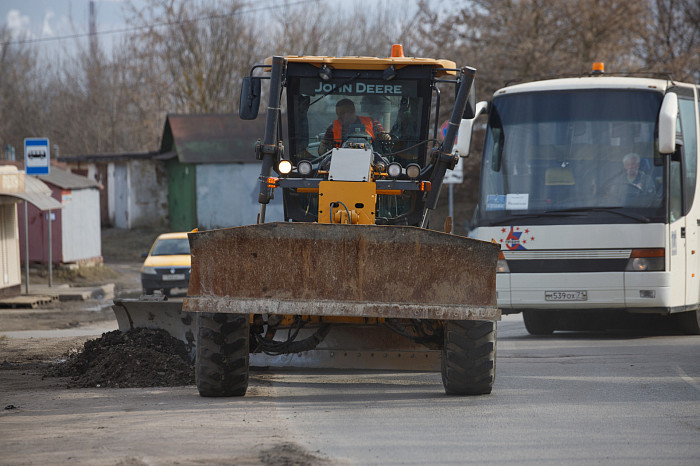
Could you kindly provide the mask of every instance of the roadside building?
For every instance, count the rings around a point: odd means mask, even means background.
[[[48,264],[50,259],[53,264],[92,265],[102,263],[99,194],[100,184],[93,180],[69,172],[52,165],[49,174],[36,176],[50,189],[51,197],[57,201],[62,208],[48,212],[31,205],[27,210],[27,220],[29,236],[28,258],[30,263]],[[20,235],[24,235],[24,210],[19,211],[19,223]],[[24,243],[20,242],[22,262],[25,258]],[[51,241],[48,240],[48,224],[51,224]]]
[[[37,212],[59,211],[63,208],[62,204],[51,197],[51,189],[37,178],[25,175],[24,171],[18,170],[16,164],[1,164],[0,169],[0,297],[15,296],[21,294],[21,250],[20,245],[24,240],[24,236],[20,234],[18,210],[24,213],[24,205],[29,210],[29,203]]]
[[[260,163],[255,156],[255,142],[264,135],[264,119],[248,121],[242,120],[235,114],[215,114],[181,115],[174,114],[167,117],[158,157],[166,159],[168,178],[168,198],[170,226],[173,231],[186,231],[195,228],[208,229],[255,224],[259,210],[258,198]],[[284,220],[281,195],[267,206],[266,221]]]
[[[145,153],[98,154],[62,156],[57,159],[67,166],[72,173],[85,176],[99,183],[102,187],[99,194],[100,204],[100,222],[102,226],[126,229],[145,227],[160,227],[168,224],[168,178],[165,162],[159,158],[159,152],[147,152]]]
[[[264,119],[248,121],[242,120],[235,114],[212,114],[180,115],[167,115],[159,150],[144,153],[66,155],[56,158],[74,173],[81,174],[103,185],[100,196],[101,224],[125,229],[168,226],[172,231],[187,231],[195,228],[208,229],[255,224],[259,210],[258,198],[260,163],[255,156],[255,142],[264,135]],[[283,208],[280,195],[267,206],[266,221],[284,220]]]

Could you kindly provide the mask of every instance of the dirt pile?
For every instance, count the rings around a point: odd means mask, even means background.
[[[116,331],[105,333],[99,338],[85,342],[83,350],[71,356],[64,362],[52,365],[45,374],[46,377],[70,377],[68,388],[106,387],[119,388],[169,386],[180,386],[194,384],[194,369],[184,343],[162,330],[140,329],[123,333]]]

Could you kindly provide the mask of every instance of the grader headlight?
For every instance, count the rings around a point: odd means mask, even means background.
[[[420,165],[414,163],[410,164],[406,167],[406,173],[409,178],[414,179],[418,178],[420,175]]]
[[[301,160],[297,165],[297,169],[298,173],[302,176],[309,176],[311,173],[313,168],[311,162],[310,162],[306,160]]]
[[[278,172],[281,174],[285,175],[289,174],[292,170],[293,167],[291,162],[288,160],[281,160],[278,165]]]
[[[390,177],[395,178],[399,177],[401,174],[402,170],[402,166],[398,163],[392,163],[388,165],[387,169],[387,173]]]

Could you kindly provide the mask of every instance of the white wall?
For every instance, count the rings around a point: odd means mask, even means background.
[[[75,262],[80,260],[97,258],[101,257],[101,238],[99,189],[95,188],[71,190],[70,199],[64,202],[62,212],[62,262]]]
[[[250,164],[238,163],[236,164],[201,164],[197,166],[196,174],[197,196],[197,221],[200,226],[208,229],[255,224],[260,208],[258,201],[258,178],[260,171],[259,163]],[[266,208],[266,221],[284,221],[284,215],[281,190],[277,188],[275,197]]]
[[[128,165],[130,190],[128,222],[128,228],[134,228],[148,226],[162,226],[167,224],[168,206],[168,193],[167,172],[164,164],[149,160],[129,160]]]
[[[130,191],[128,171],[126,163],[114,163],[114,173],[111,185],[114,187],[114,227],[125,229],[130,229],[129,207],[130,201]]]
[[[0,289],[14,286],[21,285],[20,253],[19,242],[18,220],[16,208],[17,204],[13,201],[6,203],[0,203]]]

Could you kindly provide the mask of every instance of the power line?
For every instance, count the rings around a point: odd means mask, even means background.
[[[287,1],[283,4],[254,8],[227,14],[209,16],[178,21],[161,23],[102,31],[95,33],[95,35],[106,35],[127,33],[147,29],[185,24],[217,19],[222,19],[252,13],[286,7],[296,6],[309,3],[317,3],[322,0],[297,0],[295,1]],[[0,42],[0,46],[5,47],[5,46],[57,41],[87,37],[91,35],[90,32],[59,36],[18,40],[14,41]]]

